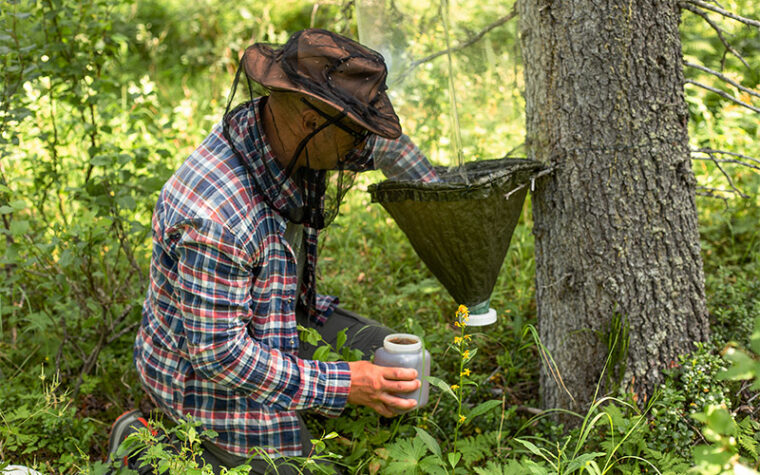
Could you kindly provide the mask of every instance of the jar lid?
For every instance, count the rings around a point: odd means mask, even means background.
[[[422,348],[422,340],[417,336],[412,334],[400,333],[388,334],[384,339],[383,346],[385,350],[391,353],[414,353],[419,352]]]

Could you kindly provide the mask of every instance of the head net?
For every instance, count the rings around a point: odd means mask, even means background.
[[[355,181],[355,174],[359,167],[351,166],[360,161],[367,161],[368,157],[360,150],[353,150],[345,157],[335,156],[336,169],[332,170],[317,170],[310,167],[311,162],[308,152],[307,144],[315,136],[329,127],[342,127],[345,131],[345,126],[339,123],[348,115],[344,112],[334,112],[331,116],[322,112],[324,122],[300,142],[294,154],[290,157],[284,171],[285,179],[278,179],[268,167],[263,167],[263,172],[269,174],[269,182],[278,183],[277,188],[282,191],[286,180],[292,179],[300,190],[303,204],[302,208],[286,208],[287,200],[281,200],[266,193],[261,193],[268,205],[291,222],[304,224],[317,229],[322,229],[331,223],[338,214],[341,202]],[[253,183],[258,185],[256,178],[258,171],[254,170],[230,137],[229,129],[232,118],[241,108],[253,107],[253,98],[268,95],[271,91],[245,76],[245,91],[242,99],[237,99],[243,65],[241,59],[229,96],[223,120],[223,132],[232,149],[254,178]],[[296,164],[303,156],[306,165],[296,169]]]

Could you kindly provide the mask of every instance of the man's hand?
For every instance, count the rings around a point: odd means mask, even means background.
[[[395,417],[394,409],[405,411],[416,407],[416,401],[412,399],[406,399],[394,396],[395,393],[407,393],[417,390],[420,386],[420,382],[416,379],[417,371],[412,368],[384,367],[373,364],[367,361],[348,362],[351,372],[351,384],[348,399],[348,403],[363,405],[371,408],[381,415],[388,417]]]

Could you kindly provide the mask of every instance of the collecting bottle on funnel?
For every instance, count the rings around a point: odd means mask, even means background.
[[[417,401],[417,408],[424,406],[429,400],[429,384],[426,377],[430,375],[430,365],[431,357],[429,351],[423,348],[421,339],[416,335],[400,333],[396,333],[385,337],[383,346],[375,350],[374,363],[380,366],[413,368],[417,370],[417,379],[421,381],[421,385],[419,389],[413,392],[404,394],[395,394],[395,396],[407,399],[413,399]]]

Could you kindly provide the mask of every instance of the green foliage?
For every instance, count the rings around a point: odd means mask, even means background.
[[[730,404],[730,391],[728,385],[718,381],[717,375],[726,370],[726,364],[721,358],[705,346],[701,346],[694,353],[680,357],[678,364],[668,375],[657,396],[651,412],[653,418],[650,422],[652,437],[649,443],[656,450],[663,452],[671,452],[685,458],[689,457],[693,440],[699,435],[690,420],[690,415],[697,413],[711,405]]]
[[[151,419],[149,423],[150,427],[145,427],[129,435],[118,447],[112,467],[120,473],[127,470],[121,466],[121,458],[138,456],[140,469],[150,467],[153,473],[187,474],[192,475],[210,475],[217,473],[202,457],[204,449],[202,445],[203,440],[212,440],[218,435],[210,430],[202,430],[200,422],[188,416],[178,424],[168,427],[160,421]],[[311,453],[304,457],[287,457],[279,462],[299,470],[309,470],[310,473],[327,475],[335,473],[334,469],[328,464],[323,463],[339,457],[327,451],[325,441],[336,438],[339,434],[332,432],[311,441],[314,447]],[[270,467],[275,467],[275,462],[265,450],[256,448],[246,462],[231,468],[221,467],[220,471],[221,475],[237,475],[248,474],[252,468],[250,464],[254,457],[261,457]],[[102,464],[99,468],[105,471],[108,467]]]
[[[279,2],[203,0],[10,0],[0,10],[0,388],[0,457],[53,473],[100,472],[107,429],[120,410],[143,397],[132,370],[131,343],[147,281],[151,212],[160,186],[221,115],[240,52],[252,41],[283,42],[293,31],[310,26],[326,27],[357,37],[351,2],[311,3],[293,0]],[[753,322],[760,311],[760,240],[758,236],[760,177],[730,162],[722,166],[750,199],[724,203],[698,199],[713,343],[679,359],[645,413],[624,399],[603,399],[578,419],[581,426],[570,431],[545,413],[535,417],[541,347],[531,336],[536,324],[532,222],[528,199],[491,300],[500,320],[482,332],[472,331],[468,358],[448,346],[461,330],[451,326],[449,315],[456,304],[420,261],[393,221],[363,192],[380,174],[363,174],[334,224],[326,230],[320,251],[320,291],[339,295],[352,309],[400,330],[423,336],[433,358],[434,388],[429,406],[388,421],[363,408],[350,407],[337,419],[306,418],[316,433],[324,433],[312,459],[294,460],[293,465],[315,468],[318,457],[336,459],[350,473],[656,473],[683,474],[695,463],[700,473],[714,473],[725,458],[748,465],[757,458],[757,422],[740,414],[756,394],[749,386],[720,380],[717,375],[755,378],[758,370]],[[500,156],[520,147],[523,137],[522,71],[516,20],[491,30],[482,40],[452,54],[465,160]],[[405,130],[438,165],[455,162],[445,55],[407,70],[391,70],[393,100]],[[692,146],[727,149],[753,156],[760,155],[756,116],[703,89],[686,86]],[[387,1],[395,52],[407,64],[442,50],[445,41],[437,2]],[[685,11],[682,31],[685,59],[725,73],[746,87],[757,89],[760,77],[756,69],[744,67],[701,18]],[[189,473],[209,471],[194,459],[202,432],[189,421],[172,432],[179,442],[171,448],[142,434],[152,462]],[[512,2],[451,2],[451,41],[457,45],[512,9]],[[605,336],[611,355],[610,389],[624,372],[626,321],[621,317]],[[721,22],[748,63],[757,65],[760,42],[758,31]],[[700,159],[693,164],[700,185],[731,188],[717,163]],[[318,357],[329,360],[356,358],[343,344],[331,350],[307,330],[302,336],[320,346]],[[688,67],[686,77],[723,89],[717,79]],[[726,4],[752,18],[758,6],[745,0]],[[60,373],[60,380],[38,379],[43,364],[47,375]],[[725,353],[731,368],[714,351],[731,342]]]
[[[78,415],[76,410],[72,405],[70,394],[63,390],[57,375],[50,376],[43,366],[37,376],[23,374],[7,379],[0,378],[0,455],[3,459],[16,461],[27,460],[41,472],[59,472],[80,467],[87,461],[88,446],[92,443],[94,434],[99,428],[93,420]]]
[[[298,324],[299,336],[301,340],[311,345],[315,346],[319,345],[313,354],[312,359],[322,361],[356,361],[361,359],[362,353],[360,350],[345,346],[347,340],[346,329],[342,330],[338,333],[335,347],[326,342],[320,333],[314,328],[308,328]]]

